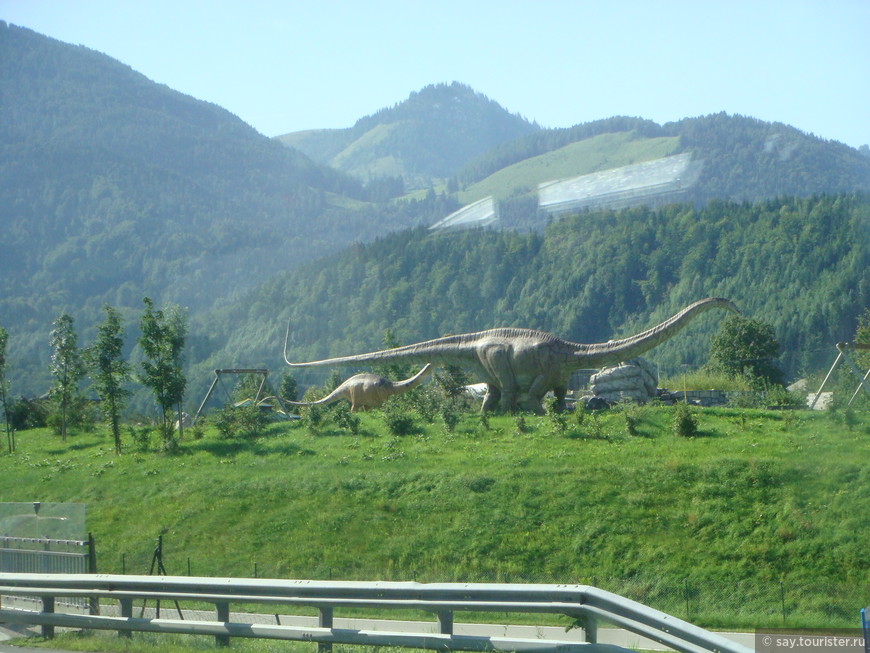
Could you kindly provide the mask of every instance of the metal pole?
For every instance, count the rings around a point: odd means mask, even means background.
[[[55,613],[55,597],[51,596],[44,596],[42,599],[42,611],[45,613]],[[48,625],[43,625],[41,628],[43,638],[48,639],[54,638],[55,630],[54,626]]]
[[[686,609],[686,615],[687,621],[690,617],[689,596],[688,579],[686,578],[684,581],[684,593]]]
[[[210,387],[200,405],[192,421],[192,425],[195,425],[197,420],[205,405],[212,393],[216,384],[218,383],[219,379],[219,375],[218,370],[215,370],[215,377]]]
[[[132,618],[133,614],[133,600],[130,598],[122,598],[119,600],[120,606],[120,616],[126,618]],[[118,632],[119,636],[128,638],[132,637],[132,630],[120,630]]]
[[[230,622],[229,602],[218,602],[215,604],[217,616],[217,621],[224,623]],[[216,646],[229,646],[230,642],[230,638],[229,635],[215,635]]]
[[[89,532],[87,542],[87,559],[88,573],[93,574],[97,574],[97,562],[94,537],[91,532]],[[89,602],[89,611],[91,615],[100,615],[99,598],[95,597],[90,597]]]
[[[813,410],[824,388],[830,377],[839,363],[843,355],[841,351],[838,348],[838,355],[822,383],[813,400],[810,404],[809,409]]]
[[[318,627],[332,629],[333,625],[333,607],[320,607],[318,610]],[[332,650],[332,643],[318,643],[318,653],[330,653]]]
[[[860,392],[863,385],[859,384],[849,402],[848,403],[849,407],[851,405]],[[863,382],[866,382],[870,376],[870,368],[867,372],[863,377]]]
[[[786,621],[786,616],[785,595],[784,582],[780,580],[780,588],[781,608],[782,612],[783,626],[785,625]]]

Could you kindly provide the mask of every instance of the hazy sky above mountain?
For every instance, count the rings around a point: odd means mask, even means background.
[[[157,82],[224,107],[269,137],[303,129],[349,127],[359,118],[400,102],[430,83],[460,81],[510,110],[547,127],[563,127],[617,115],[639,116],[661,123],[723,111],[789,124],[804,131],[856,147],[870,142],[870,0],[853,0],[429,0],[307,1],[289,0],[154,0],[139,2],[107,0],[0,0],[0,18],[69,43],[80,44],[112,56]]]

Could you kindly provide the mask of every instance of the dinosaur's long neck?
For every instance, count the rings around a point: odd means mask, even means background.
[[[672,337],[699,314],[713,308],[724,308],[738,313],[737,309],[731,301],[721,298],[708,298],[693,303],[660,324],[648,330],[628,338],[589,345],[574,343],[573,359],[577,368],[597,368],[635,358],[648,351]]]
[[[418,373],[411,377],[402,381],[396,382],[394,383],[394,387],[409,390],[414,388],[424,381],[427,376],[431,373],[432,365],[428,362]]]

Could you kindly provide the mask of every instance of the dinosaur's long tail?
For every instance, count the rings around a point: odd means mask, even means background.
[[[390,349],[313,361],[301,362],[291,362],[288,357],[287,350],[290,328],[290,322],[288,321],[283,353],[285,363],[291,367],[314,367],[348,365],[365,362],[402,360],[407,362],[430,363],[436,364],[447,363],[456,363],[464,357],[474,360],[473,352],[469,349],[460,347],[474,334],[448,336],[410,345]]]

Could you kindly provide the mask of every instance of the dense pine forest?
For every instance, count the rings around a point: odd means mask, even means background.
[[[550,224],[542,234],[484,230],[436,234],[422,228],[393,235],[268,281],[234,306],[210,313],[203,333],[216,351],[200,369],[254,362],[281,369],[280,350],[287,319],[292,323],[291,352],[297,360],[360,352],[380,348],[387,328],[401,343],[500,326],[518,326],[545,330],[581,342],[599,342],[645,329],[702,296],[731,297],[746,315],[772,324],[781,347],[780,365],[789,378],[830,364],[834,343],[853,337],[859,316],[870,303],[870,203],[866,194],[748,203],[715,202],[700,210],[687,205],[584,213]],[[706,363],[710,337],[717,328],[716,316],[704,316],[688,330],[648,355],[666,372],[679,371],[681,365],[699,366]]]

